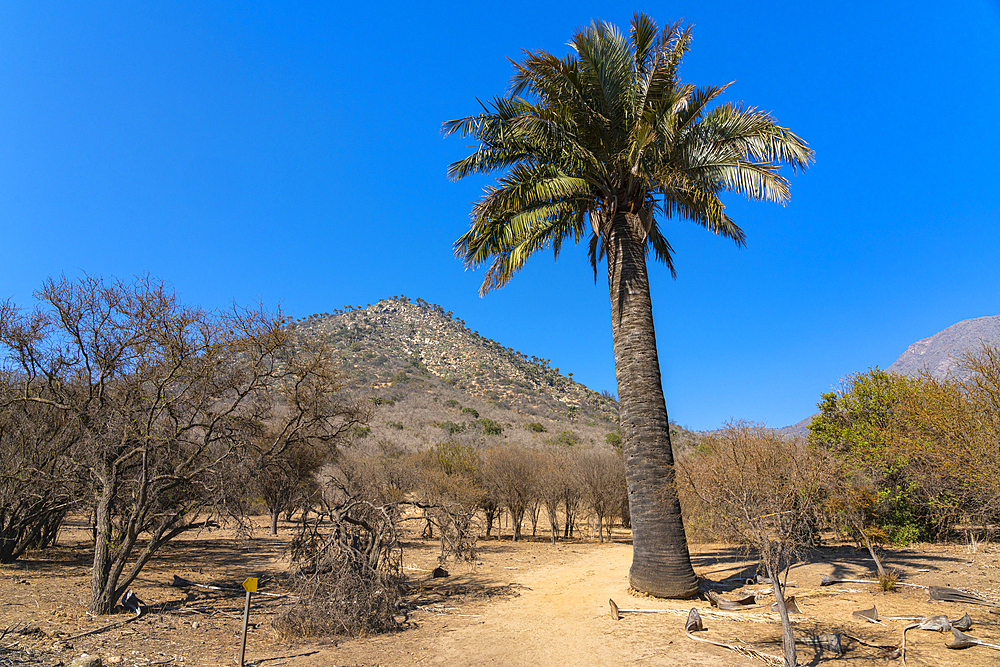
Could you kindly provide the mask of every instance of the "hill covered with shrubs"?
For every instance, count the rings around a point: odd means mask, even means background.
[[[457,314],[421,299],[395,296],[364,306],[350,306],[328,313],[314,314],[294,321],[295,332],[308,340],[324,343],[338,354],[343,371],[353,385],[372,392],[380,406],[368,431],[357,435],[383,440],[408,450],[421,449],[447,439],[482,441],[486,438],[502,438],[518,444],[614,445],[618,442],[617,403],[609,393],[597,393],[553,368],[548,359],[528,355],[472,331]],[[692,448],[698,436],[676,425],[673,430],[675,449]]]

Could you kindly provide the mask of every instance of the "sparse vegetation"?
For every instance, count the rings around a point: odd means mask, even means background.
[[[817,451],[762,427],[741,422],[732,424],[706,443],[706,454],[689,458],[680,465],[680,493],[687,496],[687,504],[699,506],[704,516],[713,523],[715,533],[745,546],[758,556],[768,578],[772,580],[778,610],[782,621],[785,664],[790,667],[796,665],[795,641],[784,601],[784,582],[781,577],[803,548],[812,544],[816,526],[822,522],[823,501],[833,481],[825,458]]]
[[[40,499],[43,523],[32,526],[32,540],[44,539],[44,529],[67,505],[61,501],[59,487],[71,490],[74,503],[93,512],[95,542],[90,603],[92,613],[107,614],[164,543],[212,518],[241,518],[250,509],[247,494],[253,474],[269,471],[301,446],[333,452],[338,440],[368,420],[371,402],[347,397],[330,351],[297,342],[283,315],[236,307],[221,313],[181,305],[166,284],[147,278],[124,281],[87,277],[78,280],[49,279],[38,293],[37,309],[22,311],[9,302],[0,304],[0,351],[5,365],[0,384],[0,424],[6,428],[0,444],[13,451],[0,453],[3,461],[25,460],[21,436],[28,429],[47,440],[40,449],[58,459],[33,471],[34,484],[4,484],[0,517],[23,506],[21,494]],[[20,536],[8,558],[15,557],[24,541]]]
[[[580,443],[580,437],[575,432],[568,430],[564,430],[549,440],[551,444],[564,447],[572,447]]]

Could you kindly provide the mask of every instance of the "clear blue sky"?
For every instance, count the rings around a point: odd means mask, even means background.
[[[663,24],[683,17],[696,25],[681,77],[698,84],[734,82],[728,97],[767,109],[816,148],[816,165],[793,180],[789,206],[727,200],[733,216],[748,234],[744,250],[684,222],[665,224],[676,252],[677,281],[657,267],[651,278],[664,384],[671,417],[692,428],[711,429],[734,417],[785,426],[811,414],[820,395],[852,371],[890,364],[908,344],[963,319],[1000,313],[1000,4],[995,0],[961,2],[738,2],[695,0],[630,6],[619,2],[396,3],[57,2],[9,0],[0,11],[0,294],[24,305],[47,276],[151,274],[171,282],[187,302],[213,307],[258,299],[301,316],[400,294],[441,304],[486,336],[545,359],[595,390],[615,389],[606,280],[593,281],[583,247],[539,256],[502,291],[478,298],[481,272],[466,272],[451,250],[486,179],[448,182],[445,167],[465,154],[467,140],[440,136],[441,121],[477,112],[476,98],[501,94],[522,47],[564,53],[572,30],[598,18],[625,26],[636,8]]]

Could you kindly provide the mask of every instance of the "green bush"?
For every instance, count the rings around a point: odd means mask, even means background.
[[[459,424],[451,421],[446,421],[438,424],[439,428],[440,428],[450,435],[455,435],[453,434],[464,432],[466,427],[464,423]]]
[[[470,407],[465,407],[460,411],[464,414],[468,414],[472,415],[474,419],[478,419],[479,415],[478,411]]]
[[[547,431],[547,430],[543,424],[536,422],[531,422],[526,425],[526,429],[537,433],[543,433]]]
[[[488,418],[485,418],[478,421],[478,423],[482,428],[485,435],[496,436],[502,435],[503,427],[498,423]]]
[[[923,541],[928,539],[928,531],[919,525],[912,523],[897,525],[890,524],[883,527],[890,542],[897,547],[906,547],[916,542]]]
[[[580,440],[578,435],[571,431],[564,431],[548,441],[552,444],[567,447],[571,447],[579,444]]]

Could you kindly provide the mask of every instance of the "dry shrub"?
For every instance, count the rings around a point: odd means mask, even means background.
[[[830,468],[822,454],[798,441],[786,438],[772,430],[738,421],[706,441],[697,453],[679,464],[679,490],[694,498],[701,510],[708,513],[704,521],[715,529],[720,538],[733,540],[757,555],[772,581],[782,624],[785,665],[796,665],[794,638],[784,601],[783,584],[779,575],[788,568],[800,550],[812,542],[830,486]]]
[[[772,554],[783,561],[794,556],[800,547],[810,544],[820,522],[836,471],[824,453],[799,441],[785,437],[772,430],[744,422],[737,422],[704,441],[693,454],[678,463],[678,488],[689,514],[685,519],[717,539],[730,540],[761,551],[762,558]]]
[[[293,545],[293,557],[301,564],[294,578],[298,601],[275,618],[273,625],[278,634],[285,637],[338,635],[361,636],[394,630],[400,626],[397,618],[402,582],[402,554],[397,539],[395,507],[378,505],[365,501],[351,500],[331,510],[333,527],[325,537],[321,535],[319,522],[304,524]]]
[[[899,576],[898,572],[894,570],[883,570],[878,577],[878,589],[884,592],[891,592],[896,590],[898,582]]]
[[[439,444],[421,454],[411,457],[418,481],[411,497],[413,505],[421,509],[428,525],[437,529],[441,544],[440,562],[443,566],[448,557],[468,561],[476,560],[478,536],[482,527],[475,513],[486,494],[479,483],[479,458],[475,449],[469,445],[450,440]]]

